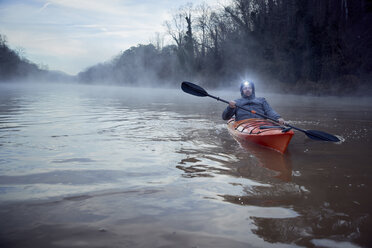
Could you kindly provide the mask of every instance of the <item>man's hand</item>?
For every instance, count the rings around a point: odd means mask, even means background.
[[[278,120],[279,124],[284,125],[285,125],[285,120],[283,118],[279,118]]]
[[[235,108],[236,106],[236,102],[234,101],[230,101],[229,104],[230,108]]]

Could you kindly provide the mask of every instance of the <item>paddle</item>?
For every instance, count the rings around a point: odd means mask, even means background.
[[[181,87],[183,91],[189,94],[201,97],[210,97],[223,102],[229,104],[229,102],[225,100],[215,96],[211,95],[205,90],[201,87],[195,84],[188,82],[182,82]],[[302,132],[304,133],[310,138],[314,140],[328,141],[335,142],[339,142],[340,140],[336,136],[329,134],[328,133],[316,130],[304,130],[293,126],[288,124],[283,124],[286,126]],[[246,111],[250,112],[266,119],[268,119],[276,123],[280,123],[278,121],[267,116],[263,114],[257,112],[253,110],[250,110],[244,107],[236,105],[237,108],[240,108]]]

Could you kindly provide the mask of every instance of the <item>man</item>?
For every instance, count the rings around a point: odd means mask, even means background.
[[[252,113],[236,107],[236,105],[247,108],[247,109],[256,111],[256,112],[267,116],[278,121],[282,125],[285,123],[284,119],[276,112],[270,106],[265,99],[260,97],[258,98],[255,97],[255,90],[254,83],[246,81],[240,84],[240,91],[242,98],[229,102],[229,106],[223,111],[222,117],[225,121],[231,118],[235,115],[235,120],[237,121],[252,118],[261,118],[261,117]]]

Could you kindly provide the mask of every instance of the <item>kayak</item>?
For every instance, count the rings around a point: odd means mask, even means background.
[[[253,118],[239,121],[235,121],[234,119],[229,120],[227,124],[230,134],[239,141],[247,141],[268,147],[277,151],[281,153],[285,152],[291,139],[294,134],[293,130],[290,128],[283,127],[274,122],[264,119],[259,119]]]

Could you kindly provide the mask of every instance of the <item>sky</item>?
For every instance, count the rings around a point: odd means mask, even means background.
[[[79,0],[0,0],[0,34],[6,36],[9,47],[17,51],[24,57],[36,64],[44,66],[51,70],[61,71],[74,75],[93,65],[110,60],[121,52],[133,46],[140,44],[147,44],[154,39],[156,32],[165,33],[164,21],[169,20],[173,11],[188,3],[195,5],[205,2],[211,6],[216,4],[217,0]]]

